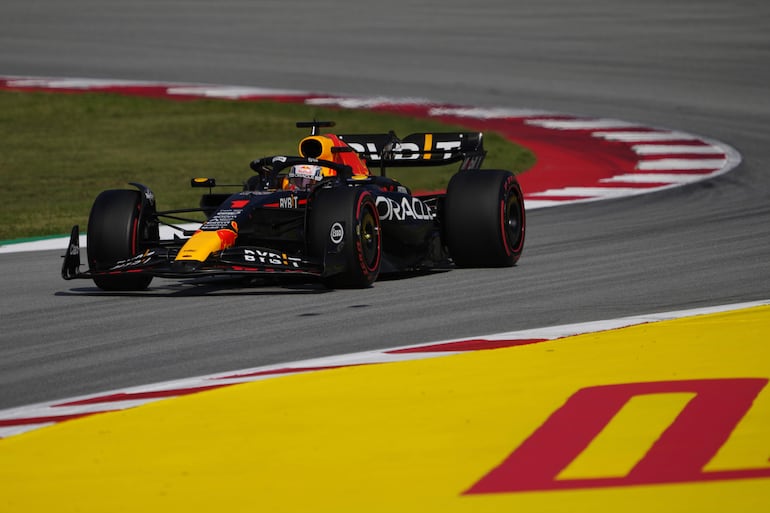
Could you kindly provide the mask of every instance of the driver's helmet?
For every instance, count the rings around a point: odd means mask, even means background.
[[[327,176],[332,176],[336,174],[334,170],[319,165],[305,164],[299,164],[291,167],[286,180],[284,182],[284,189],[296,190],[297,189],[308,189]]]

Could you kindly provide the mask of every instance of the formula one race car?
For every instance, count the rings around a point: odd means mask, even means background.
[[[521,189],[510,171],[479,169],[486,154],[481,133],[416,133],[399,140],[394,134],[319,135],[319,128],[334,126],[332,122],[297,122],[297,127],[311,128],[311,135],[300,140],[298,156],[270,156],[250,162],[255,174],[234,194],[212,192],[217,182],[212,178],[192,178],[191,186],[206,188],[198,208],[158,212],[153,192],[143,184],[131,183],[139,190],[107,190],[98,195],[91,210],[87,229],[87,256],[89,271],[80,271],[79,227],[74,226],[62,269],[63,279],[90,278],[101,289],[112,291],[145,290],[154,277],[181,279],[212,275],[271,276],[298,276],[319,280],[329,288],[360,288],[370,286],[381,273],[426,269],[453,264],[460,267],[513,267],[522,253],[525,231],[525,212]],[[445,193],[413,195],[407,187],[385,175],[388,167],[441,165],[460,161],[460,169],[451,179]],[[207,218],[196,230],[185,230],[171,223],[195,221],[183,216],[199,211]],[[170,241],[160,239],[160,224],[173,227],[178,233]]]

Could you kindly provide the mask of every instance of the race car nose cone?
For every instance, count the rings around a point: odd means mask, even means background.
[[[173,272],[178,273],[184,274],[189,273],[193,273],[199,269],[203,262],[193,261],[182,261],[178,260],[173,262],[171,267]]]

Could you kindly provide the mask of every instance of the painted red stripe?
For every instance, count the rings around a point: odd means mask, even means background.
[[[5,427],[51,423],[61,422],[100,413],[106,413],[110,410],[102,411],[63,415],[19,418],[5,419],[0,419],[0,427]]]
[[[449,351],[471,351],[495,349],[533,344],[547,341],[551,339],[528,339],[506,340],[497,340],[471,339],[462,341],[445,343],[388,351],[385,353],[392,354],[423,353]]]
[[[64,403],[54,405],[51,407],[63,407],[105,403],[147,399],[162,398],[172,397],[186,395],[227,386],[229,384],[216,384],[197,387],[143,392],[133,393],[119,393]]]

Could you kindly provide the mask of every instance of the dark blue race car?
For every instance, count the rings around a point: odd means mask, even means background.
[[[211,178],[193,178],[191,185],[207,189],[196,209],[157,211],[154,194],[144,185],[132,183],[136,190],[106,190],[97,196],[90,213],[87,232],[87,271],[80,271],[79,227],[74,226],[62,269],[64,279],[87,278],[106,291],[133,291],[146,289],[154,277],[178,279],[212,275],[271,276],[298,276],[320,281],[329,288],[361,288],[370,286],[380,274],[450,266],[465,267],[512,267],[521,256],[525,233],[525,209],[520,186],[511,171],[480,169],[486,153],[481,133],[416,133],[399,140],[394,134],[319,134],[319,128],[334,126],[332,122],[297,122],[298,127],[311,128],[311,135],[300,140],[298,156],[271,156],[252,161],[251,168],[256,172],[236,194],[214,192],[217,183]],[[408,187],[385,175],[387,168],[443,165],[459,161],[459,170],[451,179],[445,193],[413,194]],[[179,228],[195,212],[204,214],[206,219],[195,231]],[[160,225],[173,226],[178,233],[170,240],[160,239]]]

